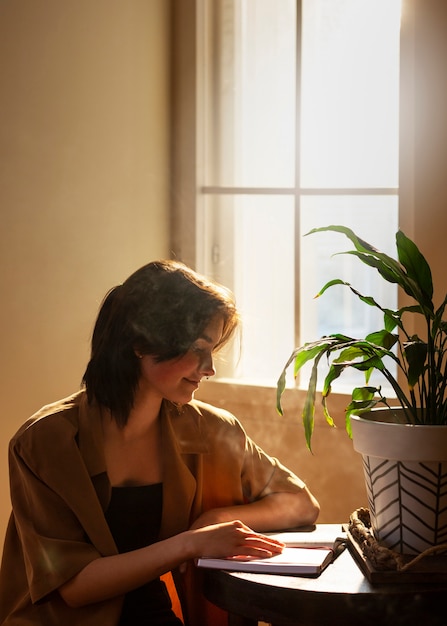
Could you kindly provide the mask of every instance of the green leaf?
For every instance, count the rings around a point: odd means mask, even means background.
[[[439,330],[440,332],[445,333],[447,329],[447,322],[442,320],[447,304],[447,294],[442,303],[436,311],[433,322],[432,335],[436,334]]]
[[[346,408],[345,415],[345,424],[348,435],[352,438],[351,415],[357,414],[361,414],[372,409],[380,402],[384,402],[385,400],[382,395],[380,387],[364,386],[366,387],[360,387],[354,388],[352,395],[352,399],[350,403]],[[378,399],[375,394],[380,394]]]
[[[320,291],[316,294],[315,298],[319,298],[327,289],[335,285],[343,285],[350,286],[349,283],[345,283],[347,282],[340,280],[342,279],[334,279],[329,281],[320,289]]]
[[[401,327],[402,323],[398,312],[388,309],[384,309],[384,326],[386,331],[391,332],[397,327],[395,326]]]
[[[385,369],[382,359],[376,355],[364,359],[364,361],[352,362],[348,363],[349,366],[360,371],[367,372],[371,369],[376,369],[380,371]]]
[[[277,382],[276,403],[276,407],[277,411],[282,417],[283,411],[281,402],[281,398],[286,386],[286,368],[284,368]]]
[[[396,235],[396,243],[399,261],[405,268],[409,277],[414,280],[416,284],[420,287],[425,295],[426,300],[431,301],[433,294],[433,286],[431,270],[425,258],[419,250],[415,243],[405,236],[403,232],[399,230]]]
[[[287,371],[292,362],[294,362],[301,353],[305,353],[308,347],[308,344],[300,348],[294,350],[290,356],[279,377],[277,382],[276,403],[276,410],[282,417],[283,411],[281,403],[282,394],[283,394],[286,387],[286,383]],[[303,361],[302,365],[303,364],[313,357],[310,354],[307,359]],[[321,341],[311,345],[321,345]],[[297,369],[294,374],[296,375]]]
[[[358,340],[353,342],[340,352],[340,354],[337,358],[333,359],[333,363],[344,365],[348,365],[354,367],[360,364],[369,363],[375,364],[376,362],[380,366],[381,357],[393,355],[388,350],[380,346],[377,346],[365,340]],[[360,361],[357,359],[363,359]]]
[[[311,442],[314,426],[315,402],[319,359],[316,359],[312,368],[311,374],[303,410],[302,416],[305,434],[305,439],[308,448],[312,453]]]
[[[323,385],[322,394],[323,398],[329,396],[331,392],[331,386],[332,382],[338,378],[342,373],[347,366],[345,365],[338,365],[332,363],[326,376]]]
[[[358,401],[371,400],[374,396],[381,389],[374,387],[367,386],[365,387],[357,387],[353,389],[352,396],[352,400]]]
[[[405,275],[400,265],[393,259],[382,253],[377,253],[373,255],[369,255],[356,251],[345,251],[338,254],[347,254],[356,256],[365,264],[377,270],[387,282],[400,284],[404,281]]]
[[[357,252],[353,251],[347,252],[350,254],[356,254],[365,263],[383,271],[384,278],[392,282],[396,282],[394,274],[399,275],[403,274],[401,264],[394,259],[376,249],[375,247],[359,237],[350,229],[346,227],[338,225],[332,225],[313,229],[306,235],[318,232],[338,232],[347,236],[355,246]],[[385,277],[389,274],[389,278]],[[345,252],[340,253],[344,254]]]
[[[398,340],[398,336],[393,334],[389,332],[385,329],[377,331],[367,335],[366,340],[371,343],[385,348],[389,350],[396,344]]]
[[[369,251],[375,251],[375,248],[373,247],[367,242],[358,237],[350,228],[339,225],[331,225],[331,226],[315,228],[308,232],[305,236],[318,232],[328,232],[326,231],[339,232],[345,234],[354,244],[358,250]]]
[[[431,281],[426,275],[426,270],[421,270],[425,279],[422,288],[417,279],[417,275],[413,271],[408,273],[405,266],[400,262],[381,252],[357,236],[351,229],[336,225],[326,227],[312,229],[307,235],[317,232],[331,231],[345,234],[354,244],[356,250],[346,251],[338,254],[351,254],[356,256],[364,263],[376,269],[386,281],[397,284],[410,296],[420,303],[428,317],[433,311],[433,307],[429,290]],[[422,266],[427,263],[414,245],[416,250],[409,250],[408,240],[403,233],[396,235],[396,244],[401,247],[401,253],[406,263],[409,263],[409,257],[413,255],[418,258],[420,254]]]
[[[330,345],[330,341],[325,338],[323,340],[310,344],[305,344],[302,350],[297,351],[295,356],[294,363],[294,376],[296,376],[301,368],[309,361],[313,359],[320,354],[324,353],[328,349]]]
[[[342,285],[347,287],[361,300],[368,305],[383,309],[371,296],[365,296],[358,291],[349,283],[345,281],[338,279],[334,279],[327,282],[321,289],[315,297],[317,298],[321,296],[328,289],[333,286],[338,285]]]
[[[420,341],[410,341],[404,343],[404,354],[409,366],[407,374],[408,384],[410,389],[414,388],[414,387],[424,372],[427,355],[427,343]]]
[[[349,283],[338,279],[334,279],[325,284],[323,287],[315,297],[319,297],[330,287],[337,285],[342,285],[348,287],[361,301],[370,306],[375,307],[384,312],[384,324],[386,330],[391,331],[398,325],[402,329],[401,315],[405,310],[409,310],[411,307],[407,307],[398,312],[390,309],[386,309],[376,302],[374,298],[370,296],[366,296],[362,294]],[[420,312],[422,312],[419,306],[418,308]]]
[[[366,354],[364,346],[363,347],[359,341],[359,344],[354,343],[350,345],[341,351],[338,357],[333,359],[333,363],[343,365],[351,365],[359,359],[364,360],[365,356],[369,356],[369,352]]]
[[[322,402],[323,414],[328,425],[335,428],[336,426],[333,419],[330,414],[327,406],[326,397],[322,397]]]
[[[382,400],[379,399],[373,399],[369,400],[351,402],[348,406],[345,413],[345,427],[348,434],[351,439],[352,437],[352,432],[351,419],[350,419],[352,415],[358,415],[371,410]]]

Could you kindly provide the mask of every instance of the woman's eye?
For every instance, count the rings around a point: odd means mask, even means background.
[[[193,345],[192,350],[194,353],[201,354],[205,352],[205,349],[200,347],[201,346],[194,346]]]

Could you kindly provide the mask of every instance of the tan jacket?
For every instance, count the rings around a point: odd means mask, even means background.
[[[7,626],[29,626],[33,624],[45,626],[115,626],[118,622],[122,602],[120,598],[77,609],[67,607],[56,590],[95,558],[116,554],[117,550],[104,516],[111,493],[104,460],[99,408],[88,404],[85,392],[81,391],[68,398],[43,408],[23,425],[10,442],[10,479],[13,510],[7,531],[0,574],[0,624]],[[305,484],[277,461],[267,455],[248,438],[239,422],[231,414],[197,401],[179,408],[165,401],[161,414],[163,450],[163,504],[161,538],[166,538],[187,529],[203,510],[252,501],[270,493],[283,491],[294,492],[301,490]],[[195,576],[192,565],[187,577],[185,610],[191,626],[203,626],[207,620],[200,614],[204,607],[197,585],[190,578]]]

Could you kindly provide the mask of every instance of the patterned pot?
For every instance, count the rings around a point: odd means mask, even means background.
[[[352,416],[352,425],[354,449],[362,455],[364,472],[372,527],[376,538],[389,548],[405,554],[417,554],[432,546],[447,542],[447,426],[417,425],[402,423],[402,409],[377,409],[360,416]]]

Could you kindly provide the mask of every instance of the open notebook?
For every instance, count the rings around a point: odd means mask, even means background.
[[[339,525],[318,526],[312,531],[296,531],[273,533],[268,534],[283,542],[286,546],[281,554],[262,559],[255,559],[244,557],[216,558],[204,557],[197,559],[195,563],[198,567],[236,571],[311,576],[318,576],[336,557],[344,546],[345,542],[345,534]]]

